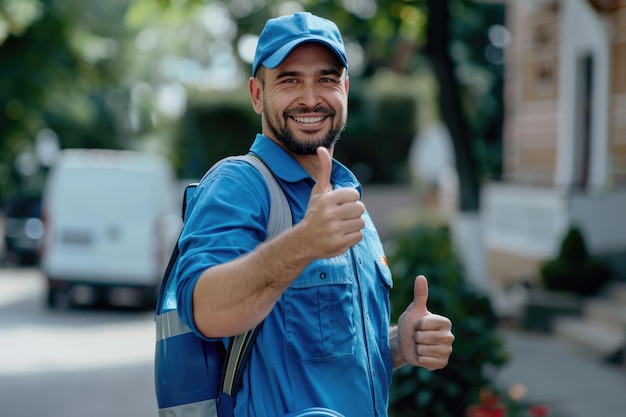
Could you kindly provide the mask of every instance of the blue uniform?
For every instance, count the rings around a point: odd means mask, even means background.
[[[365,213],[364,238],[347,252],[330,259],[319,259],[310,264],[282,295],[262,325],[243,376],[243,385],[237,394],[235,417],[273,417],[310,407],[325,407],[341,413],[347,417],[387,416],[388,395],[392,371],[392,360],[388,336],[390,315],[389,294],[392,282],[380,240],[369,215]],[[251,251],[265,239],[269,209],[269,191],[260,173],[244,162],[237,161],[224,163],[210,175],[202,180],[188,207],[188,216],[180,241],[181,254],[178,264],[178,305],[182,320],[200,336],[192,316],[192,292],[197,279],[206,268],[226,262]],[[303,218],[315,181],[289,154],[267,137],[258,135],[251,148],[273,171],[284,191],[291,207],[294,224]],[[351,187],[361,192],[360,184],[347,168],[334,160],[331,181],[335,187]]]

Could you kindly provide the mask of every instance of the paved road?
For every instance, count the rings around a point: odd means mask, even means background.
[[[534,403],[542,403],[551,405],[555,412],[554,417],[626,417],[626,368],[615,365],[605,365],[585,354],[574,345],[564,340],[549,335],[506,330],[504,334],[507,346],[512,354],[512,360],[497,377],[498,386],[506,390],[517,384],[521,384],[527,389],[527,399]]]
[[[116,416],[155,417],[156,411],[153,383],[154,326],[152,312],[84,309],[65,311],[49,311],[44,306],[44,281],[35,268],[4,268],[0,270],[0,417],[105,417]]]

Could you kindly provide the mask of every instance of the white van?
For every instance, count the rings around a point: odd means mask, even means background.
[[[175,193],[175,178],[172,166],[166,159],[158,155],[131,151],[84,149],[67,149],[62,151],[50,171],[44,189],[42,205],[42,218],[44,225],[44,236],[40,250],[40,265],[48,283],[47,303],[52,308],[58,305],[103,303],[120,306],[147,307],[153,305],[168,260],[182,225]]]

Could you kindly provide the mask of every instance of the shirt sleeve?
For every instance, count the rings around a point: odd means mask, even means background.
[[[213,266],[230,261],[251,251],[267,237],[267,224],[269,216],[269,190],[261,174],[253,166],[241,161],[235,161],[222,164],[202,180],[189,203],[184,227],[179,240],[180,253],[176,269],[177,287],[176,291],[178,309],[181,320],[198,335],[202,337],[193,320],[192,296],[195,285],[203,271]]]

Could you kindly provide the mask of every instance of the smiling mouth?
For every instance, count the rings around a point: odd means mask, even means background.
[[[327,116],[306,117],[300,116],[292,116],[293,120],[299,123],[308,124],[313,124],[318,123],[325,119]]]

